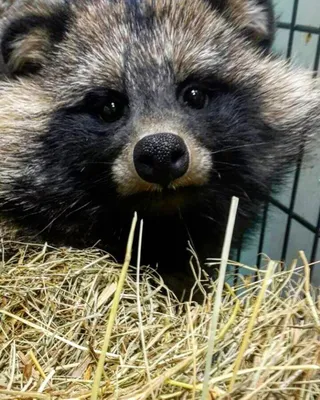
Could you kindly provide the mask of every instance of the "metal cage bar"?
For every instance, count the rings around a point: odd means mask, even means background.
[[[314,234],[314,238],[310,258],[310,262],[314,262],[316,258],[320,240],[320,206],[319,211],[318,219],[315,226],[294,211],[299,182],[300,180],[301,167],[303,159],[303,148],[301,154],[301,155],[297,162],[294,175],[294,179],[289,202],[289,208],[276,199],[272,197],[266,201],[263,210],[258,248],[257,265],[260,268],[261,260],[261,254],[263,251],[270,204],[282,211],[287,215],[287,219],[285,233],[283,241],[281,259],[285,260],[287,254],[293,220],[297,222],[308,230]],[[292,11],[292,15],[290,23],[278,22],[277,27],[282,29],[289,30],[289,35],[287,47],[286,56],[289,59],[292,55],[295,33],[296,32],[303,32],[318,35],[317,45],[313,68],[315,78],[317,76],[320,64],[320,25],[317,27],[305,25],[297,24],[297,19],[299,4],[299,0],[294,0]],[[241,243],[237,253],[238,261],[240,261],[242,246]]]

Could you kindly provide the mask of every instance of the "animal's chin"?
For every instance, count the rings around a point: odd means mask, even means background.
[[[148,214],[170,215],[189,208],[197,203],[198,194],[199,188],[193,187],[183,187],[176,189],[164,189],[159,192],[143,192],[133,196],[131,196],[131,200],[135,204],[136,210]]]

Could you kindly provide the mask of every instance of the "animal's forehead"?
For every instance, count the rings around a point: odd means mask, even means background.
[[[197,70],[202,62],[210,58],[211,64],[220,57],[215,58],[215,52],[219,53],[219,47],[223,41],[223,34],[230,39],[230,35],[226,34],[226,23],[218,13],[211,9],[205,1],[197,0],[158,0],[128,1],[124,0],[114,1],[99,0],[90,2],[75,8],[75,16],[73,28],[69,36],[71,42],[78,43],[73,47],[82,53],[81,61],[85,64],[90,65],[90,70],[97,72],[102,70],[115,76],[123,77],[123,72],[133,73],[129,67],[133,65],[137,68],[149,65],[160,66],[171,64],[176,76],[180,75],[181,79]]]

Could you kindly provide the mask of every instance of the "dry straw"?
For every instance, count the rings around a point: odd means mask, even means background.
[[[17,243],[2,241],[0,272],[0,399],[63,399],[68,400],[111,399],[132,400],[155,399],[163,400],[172,399],[299,399],[314,400],[320,398],[320,301],[309,282],[310,267],[303,251],[288,269],[278,262],[266,259],[265,268],[260,270],[227,260],[228,234],[222,260],[212,260],[212,266],[222,263],[222,272],[217,282],[212,282],[212,291],[206,295],[202,305],[190,302],[180,303],[166,287],[155,271],[141,266],[138,257],[137,268],[129,266],[132,247],[132,242],[137,220],[135,215],[129,239],[126,260],[122,267],[116,264],[109,255],[95,249],[80,251],[19,243],[17,252],[8,259],[12,247],[17,247]],[[234,276],[232,269],[240,267],[245,273],[237,275],[237,284],[231,287],[228,283]],[[143,236],[140,224],[139,247]],[[224,278],[226,263],[230,269]],[[199,279],[200,291],[204,290]]]

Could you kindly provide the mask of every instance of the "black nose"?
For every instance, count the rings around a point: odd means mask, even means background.
[[[187,147],[182,138],[174,134],[168,133],[158,133],[146,136],[137,143],[135,147],[133,156],[134,160],[134,164],[137,172],[140,177],[147,182],[156,183],[166,186],[171,182],[176,179],[183,176],[187,171],[189,164],[189,155]]]

